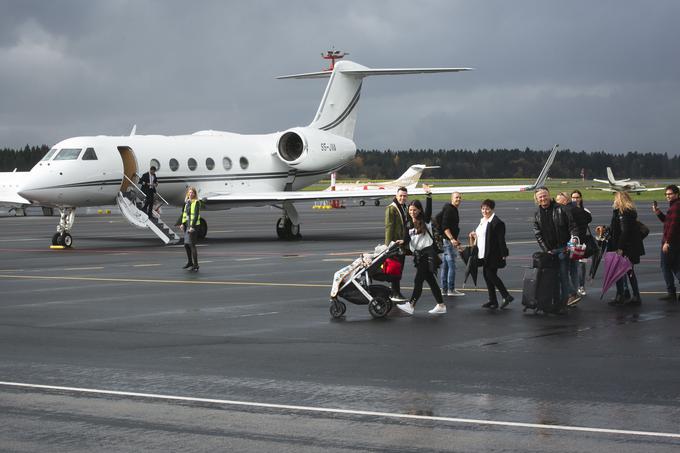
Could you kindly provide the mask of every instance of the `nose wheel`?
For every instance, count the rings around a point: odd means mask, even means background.
[[[72,237],[69,233],[63,232],[65,233],[55,233],[52,238],[52,245],[56,245],[63,246],[69,248],[72,246],[73,241]]]
[[[59,224],[57,227],[57,232],[52,237],[52,245],[63,246],[69,248],[72,246],[73,240],[70,231],[73,225],[75,218],[75,208],[63,208],[59,210],[61,212]]]

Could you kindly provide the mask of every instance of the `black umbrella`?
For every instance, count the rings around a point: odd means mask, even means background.
[[[472,276],[472,279],[475,286],[477,286],[478,264],[479,263],[478,256],[478,248],[475,244],[471,246],[467,246],[462,250],[460,254],[462,259],[466,265],[464,283],[466,283],[469,276]]]
[[[607,249],[608,239],[602,240],[597,242],[598,247],[596,248],[595,252],[592,256],[592,262],[589,274],[590,278],[594,279],[598,269],[601,261]]]

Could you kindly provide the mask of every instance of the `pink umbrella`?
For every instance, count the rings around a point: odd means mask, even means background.
[[[604,269],[603,284],[601,298],[601,300],[607,290],[630,270],[632,269],[632,264],[626,256],[619,255],[615,252],[606,252],[604,255]]]

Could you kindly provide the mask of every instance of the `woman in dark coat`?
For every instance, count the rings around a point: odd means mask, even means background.
[[[506,258],[509,254],[505,239],[505,224],[494,214],[495,202],[489,199],[482,201],[481,208],[482,218],[477,228],[469,234],[476,242],[479,252],[478,256],[483,268],[483,275],[487,286],[489,301],[481,306],[485,308],[495,309],[499,307],[496,292],[497,288],[504,300],[499,308],[504,308],[515,299],[509,293],[501,279],[497,276],[498,269],[506,267]]]
[[[618,192],[615,194],[613,207],[614,209],[610,226],[610,237],[608,249],[626,257],[631,261],[633,267],[627,274],[633,294],[629,300],[624,300],[624,282],[625,276],[616,282],[617,291],[616,296],[613,300],[608,303],[611,305],[622,305],[626,303],[633,305],[639,305],[641,301],[637,279],[634,270],[634,265],[640,263],[640,256],[645,254],[643,241],[637,221],[637,214],[634,204],[629,195],[625,192]]]

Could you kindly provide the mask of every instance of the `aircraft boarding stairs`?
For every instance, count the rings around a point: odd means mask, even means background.
[[[166,244],[175,244],[180,243],[180,236],[176,233],[159,217],[155,215],[149,217],[142,210],[146,196],[131,180],[130,184],[125,192],[119,192],[117,196],[117,203],[123,216],[133,225],[139,228],[148,228],[162,240]],[[163,198],[157,195],[163,203],[168,204]],[[153,213],[156,214],[155,208]]]

